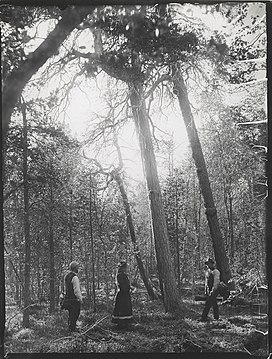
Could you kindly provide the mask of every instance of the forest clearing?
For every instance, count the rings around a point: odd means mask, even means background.
[[[272,271],[267,265],[266,205],[268,196],[267,155],[268,149],[266,4],[261,2],[247,3],[223,3],[216,4],[166,3],[150,5],[32,6],[2,5],[0,9],[2,51],[3,217],[0,276],[1,283],[0,300],[1,353],[196,353],[241,353],[266,357],[269,352],[268,343],[268,278]]]

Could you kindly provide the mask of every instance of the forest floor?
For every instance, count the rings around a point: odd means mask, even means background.
[[[220,320],[214,321],[212,310],[209,315],[210,321],[203,323],[199,321],[205,302],[195,302],[192,296],[189,292],[182,297],[185,308],[184,319],[164,312],[161,300],[149,301],[139,295],[132,298],[134,316],[136,323],[127,330],[121,330],[112,324],[110,312],[106,310],[104,305],[99,305],[95,313],[91,310],[82,309],[78,323],[81,332],[70,335],[67,326],[68,312],[59,310],[49,316],[47,307],[39,307],[31,310],[30,323],[30,329],[21,328],[22,313],[16,313],[16,307],[7,307],[7,329],[5,341],[5,353],[32,352],[47,353],[51,352],[64,353],[83,353],[94,352],[107,353],[136,352],[140,353],[207,352],[247,352],[244,346],[246,341],[258,330],[263,332],[267,331],[268,319],[266,315],[250,312],[249,308],[234,307],[219,305],[220,315]],[[267,346],[262,344],[261,348],[256,350],[250,354],[267,358]]]

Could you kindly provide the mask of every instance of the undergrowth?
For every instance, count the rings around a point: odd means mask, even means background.
[[[130,352],[149,353],[197,351],[206,352],[245,352],[244,345],[245,338],[256,330],[264,330],[267,325],[267,318],[254,317],[246,313],[237,315],[233,309],[220,306],[220,320],[206,323],[199,322],[200,315],[204,304],[187,299],[186,304],[185,318],[164,312],[163,304],[158,300],[142,302],[133,301],[133,312],[136,324],[127,330],[117,329],[111,322],[111,314],[104,309],[94,313],[86,309],[82,310],[78,323],[81,332],[70,335],[67,324],[68,312],[59,310],[51,316],[45,308],[33,311],[30,317],[30,329],[21,328],[22,318],[22,313],[15,316],[9,323],[6,333],[5,343],[6,353],[29,352],[36,352],[47,353],[51,352],[64,353],[83,353],[90,352],[105,353]],[[266,357],[267,353],[266,348],[261,348],[253,354]],[[7,316],[12,314],[7,312]]]

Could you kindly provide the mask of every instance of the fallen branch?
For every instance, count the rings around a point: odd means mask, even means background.
[[[101,331],[107,334],[112,336],[113,337],[117,337],[116,333],[109,330],[103,328],[99,328]]]
[[[61,340],[70,339],[72,338],[72,336],[68,336],[66,337],[62,337],[55,340],[52,342],[54,343]]]
[[[81,333],[77,333],[80,335],[85,335],[89,338],[93,340],[94,340],[94,339],[90,337],[87,333],[96,326],[108,317],[110,316],[108,315],[104,317],[95,323],[89,328],[85,331]],[[52,343],[55,343],[62,340],[66,340],[69,339],[69,340],[73,338],[73,336],[68,336],[66,337],[62,337],[54,340]]]
[[[82,335],[85,335],[91,330],[104,320],[110,316],[111,315],[108,315],[104,317],[95,323],[89,328],[84,332],[80,334]]]
[[[84,334],[90,339],[92,340],[96,340],[90,336],[88,334]]]
[[[93,326],[89,328],[85,331],[81,333],[80,332],[76,334],[82,335],[86,335],[88,338],[93,339],[93,338],[86,334],[88,331],[92,329],[103,320],[109,316],[105,316],[107,317],[102,318],[100,321],[96,322]],[[73,338],[73,336],[68,336],[66,337],[62,337],[57,339],[53,341],[53,343],[61,340],[64,340]],[[85,324],[85,326],[83,328],[87,326]],[[101,327],[100,329],[102,329]]]
[[[251,352],[249,352],[243,345],[243,349],[250,355],[252,355]]]

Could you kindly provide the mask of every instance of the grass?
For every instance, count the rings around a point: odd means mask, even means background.
[[[164,312],[163,304],[158,300],[141,302],[133,299],[133,312],[137,325],[126,331],[117,329],[111,322],[110,313],[103,309],[95,313],[89,310],[82,310],[78,323],[82,333],[92,326],[95,327],[84,335],[77,333],[70,336],[67,326],[68,312],[59,310],[50,316],[46,308],[32,312],[30,319],[31,329],[21,328],[22,314],[18,314],[10,321],[5,342],[6,353],[29,352],[87,353],[85,352],[112,353],[120,352],[157,353],[164,353],[194,351],[200,350],[204,352],[245,352],[244,345],[245,338],[256,330],[267,330],[267,318],[254,317],[247,313],[242,313],[238,310],[220,306],[220,321],[212,321],[204,323],[198,321],[204,304],[187,298],[184,302],[186,306],[186,314],[184,318]],[[252,354],[267,357],[267,351],[265,347]],[[12,313],[12,308],[7,311],[7,319]],[[106,318],[97,325],[94,324],[106,316]]]

